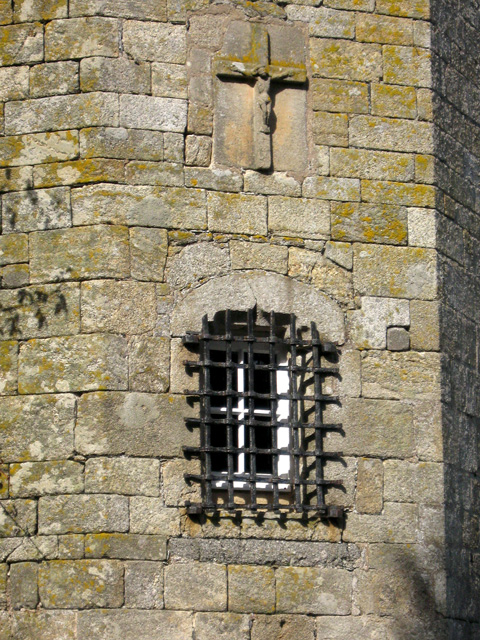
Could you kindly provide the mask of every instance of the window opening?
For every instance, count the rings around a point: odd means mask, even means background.
[[[198,456],[201,461],[201,474],[186,474],[187,481],[200,482],[202,491],[202,503],[185,505],[190,514],[206,511],[247,509],[252,510],[294,511],[340,518],[343,509],[325,505],[325,493],[329,486],[342,484],[324,477],[324,466],[327,458],[337,458],[342,454],[325,452],[323,446],[323,434],[328,430],[341,430],[341,425],[325,423],[322,415],[326,404],[338,402],[338,397],[321,392],[325,377],[338,375],[338,369],[333,363],[338,355],[335,345],[321,341],[313,322],[308,333],[304,327],[297,328],[295,316],[276,313],[262,314],[258,319],[255,308],[245,312],[226,311],[217,313],[213,321],[209,323],[206,315],[202,320],[202,332],[186,334],[183,342],[198,353],[198,360],[186,360],[185,366],[199,373],[199,389],[186,391],[187,395],[199,400],[200,417],[187,419],[187,426],[200,429],[199,447],[184,447],[186,456]]]

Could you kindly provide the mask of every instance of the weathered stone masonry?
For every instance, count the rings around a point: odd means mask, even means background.
[[[480,8],[475,0],[347,0],[209,3],[205,0],[0,0],[0,177],[2,234],[0,238],[0,640],[207,640],[479,639],[478,341],[479,167]],[[345,429],[326,438],[328,450],[343,452],[342,460],[327,462],[327,478],[343,480],[344,490],[330,489],[327,502],[346,508],[344,521],[222,513],[216,518],[189,518],[183,503],[196,495],[183,476],[198,464],[183,457],[182,446],[195,446],[197,435],[185,427],[184,418],[194,412],[182,392],[196,384],[181,365],[187,355],[180,336],[198,328],[202,316],[227,308],[248,309],[256,304],[265,311],[289,312],[316,323],[323,338],[338,344],[341,376],[332,389],[342,399],[333,416]]]

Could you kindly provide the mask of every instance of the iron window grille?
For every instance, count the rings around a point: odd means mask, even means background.
[[[339,507],[325,505],[325,494],[329,486],[341,486],[341,482],[324,478],[324,467],[328,458],[337,458],[342,454],[326,452],[323,445],[324,433],[329,430],[341,430],[341,424],[324,423],[323,416],[325,405],[338,402],[338,397],[322,392],[326,376],[338,376],[338,367],[333,364],[338,356],[335,344],[321,341],[313,322],[307,332],[306,327],[298,327],[295,316],[272,312],[258,316],[255,308],[246,312],[226,311],[217,313],[211,323],[204,315],[200,333],[187,333],[183,340],[184,344],[198,354],[198,360],[184,361],[186,368],[199,374],[199,389],[184,392],[200,405],[199,417],[185,419],[189,428],[199,430],[199,447],[183,447],[186,457],[198,457],[201,462],[201,473],[184,475],[187,481],[201,483],[201,503],[186,503],[188,513],[216,512],[220,509],[285,512],[300,512],[310,515],[341,517],[343,510]]]

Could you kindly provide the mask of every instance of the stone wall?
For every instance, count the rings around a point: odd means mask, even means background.
[[[470,379],[476,369],[475,213],[476,192],[475,63],[455,43],[469,33],[467,52],[475,51],[475,3],[434,2],[435,56],[432,63],[429,0],[325,0],[321,4],[245,2],[210,4],[203,0],[0,0],[0,166],[2,200],[0,350],[0,638],[21,640],[206,639],[253,640],[446,639],[448,618],[477,621],[476,599],[476,395]],[[196,465],[183,459],[182,447],[197,442],[183,421],[192,411],[182,391],[193,384],[183,367],[182,333],[230,303],[298,313],[318,322],[322,337],[339,344],[341,406],[335,415],[345,430],[326,439],[328,450],[344,452],[341,461],[326,464],[327,478],[343,480],[344,490],[330,490],[327,501],[346,508],[344,521],[221,513],[215,518],[190,518],[183,504],[195,493],[182,476]],[[282,161],[286,128],[273,131],[273,150],[243,128],[247,162],[239,161],[215,127],[214,116],[231,98],[214,66],[229,53],[226,33],[233,24],[260,25],[262,33],[290,33],[299,46],[287,61],[298,70],[296,125],[309,136],[304,158],[289,171],[275,171]],[[475,638],[479,626],[454,622],[450,638]],[[237,92],[246,96],[256,81],[255,71]],[[272,108],[279,123],[283,119],[278,90]],[[274,170],[256,170],[272,160]]]
[[[475,638],[478,631],[479,608],[478,591],[480,582],[478,514],[479,506],[478,463],[478,421],[479,411],[478,342],[479,320],[478,307],[479,215],[480,211],[479,190],[480,126],[478,64],[480,49],[479,34],[480,26],[478,6],[471,2],[449,3],[436,1],[432,3],[433,36],[432,40],[434,85],[436,90],[434,135],[439,218],[438,227],[439,275],[443,295],[440,316],[441,330],[443,403],[442,414],[445,461],[445,523],[447,554],[447,613],[452,619],[451,637]]]

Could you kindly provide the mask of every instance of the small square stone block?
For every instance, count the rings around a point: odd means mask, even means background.
[[[410,338],[408,330],[402,327],[389,327],[387,330],[387,349],[391,351],[406,351],[410,349]]]

